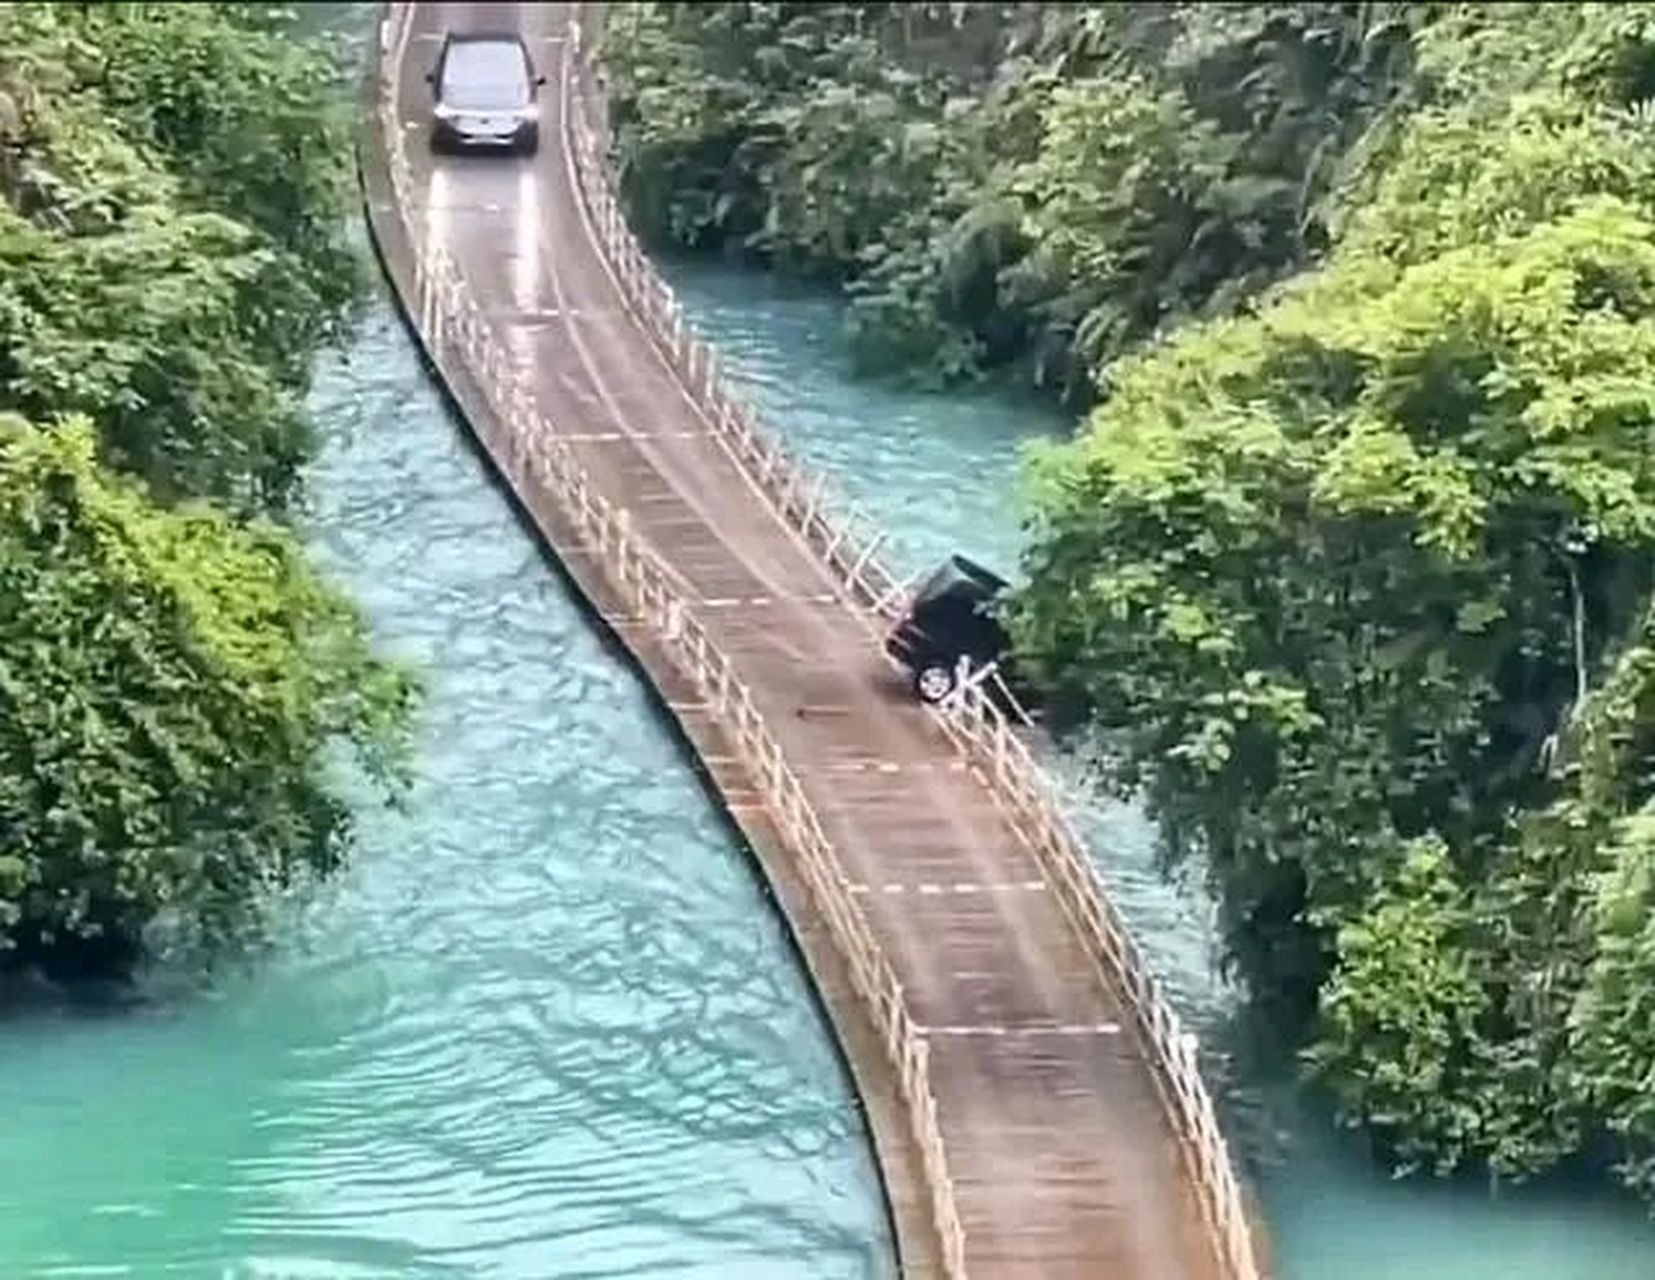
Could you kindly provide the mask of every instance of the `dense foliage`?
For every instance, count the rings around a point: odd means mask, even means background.
[[[91,427],[80,421],[42,430],[19,419],[0,417],[0,669],[0,934],[20,959],[52,959],[69,950],[83,969],[130,964],[150,921],[183,912],[175,926],[214,937],[233,932],[249,907],[302,872],[331,870],[340,856],[349,816],[325,776],[326,747],[334,738],[353,741],[372,770],[389,770],[406,691],[400,676],[373,661],[355,613],[308,570],[290,536],[263,524],[240,525],[202,505],[160,510],[135,483],[117,479],[97,463]]]
[[[626,5],[605,48],[624,180],[634,214],[659,241],[735,250],[849,286],[852,336],[870,359],[964,374],[1012,359],[1100,399],[1079,438],[1033,460],[1027,578],[1012,619],[1025,658],[1064,705],[1090,713],[1106,783],[1153,806],[1171,860],[1197,858],[1215,885],[1231,958],[1258,1001],[1304,1039],[1306,1066],[1405,1168],[1479,1165],[1508,1178],[1606,1154],[1626,1182],[1655,1198],[1655,103],[1655,6],[1350,4],[1190,5]]]
[[[102,5],[93,9],[91,35],[101,53],[97,84],[104,103],[117,112],[127,134],[155,148],[179,177],[189,202],[239,220],[256,234],[262,254],[258,282],[265,304],[250,316],[261,352],[290,386],[303,383],[316,345],[335,338],[361,284],[361,264],[346,235],[347,212],[355,198],[351,118],[337,89],[346,67],[335,66],[320,44],[296,40],[282,28],[279,9],[262,15],[254,5],[234,6],[232,22],[209,5]]]
[[[1038,380],[1086,397],[1099,364],[1184,316],[1224,309],[1317,254],[1326,242],[1322,203],[1346,156],[1406,79],[1420,6],[1332,4],[1210,5],[782,4],[631,4],[615,10],[605,47],[624,188],[643,229],[658,240],[700,247],[722,245],[850,284],[853,346],[869,368],[912,367],[950,377],[1017,360]]]
[[[350,824],[325,770],[331,741],[352,740],[376,777],[393,774],[410,699],[406,678],[370,657],[356,613],[307,569],[295,540],[269,520],[290,506],[314,442],[300,407],[310,356],[346,322],[361,280],[344,236],[351,189],[347,112],[330,63],[257,5],[20,5],[0,7],[0,482],[0,962],[36,961],[60,968],[120,972],[139,954],[145,928],[159,919],[219,937],[302,869],[326,870],[338,859]]]
[[[0,314],[0,401],[40,421],[70,410],[96,419],[112,462],[143,474],[165,497],[210,494],[245,510],[277,506],[289,499],[312,442],[298,404],[308,355],[340,323],[360,281],[342,233],[350,186],[348,132],[326,93],[326,64],[290,40],[243,26],[226,6],[121,5],[90,9],[25,4],[0,11],[0,39],[9,53],[0,76]]]
[[[1015,624],[1031,662],[1109,731],[1105,772],[1115,787],[1149,796],[1172,856],[1200,855],[1218,891],[1233,957],[1255,992],[1308,1031],[1307,1060],[1351,1120],[1371,1127],[1404,1164],[1449,1169],[1474,1161],[1513,1177],[1609,1150],[1626,1181],[1655,1193],[1655,842],[1655,135],[1640,96],[1655,86],[1655,10],[1636,6],[1457,9],[1418,36],[1418,105],[1348,189],[1325,265],[1281,288],[1252,314],[1200,324],[1111,368],[1111,392],[1078,439],[1036,461],[1033,538]]]

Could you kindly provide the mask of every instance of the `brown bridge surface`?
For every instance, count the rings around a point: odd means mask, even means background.
[[[1172,1112],[1166,1081],[1119,981],[1101,966],[1048,872],[986,776],[905,689],[877,650],[867,607],[767,499],[620,289],[589,199],[582,198],[568,112],[576,81],[567,5],[421,4],[387,18],[379,90],[390,97],[364,145],[363,168],[373,230],[387,269],[446,384],[525,509],[577,583],[659,687],[776,890],[844,1047],[870,1121],[905,1275],[1196,1280],[1241,1274],[1223,1247]],[[662,565],[705,635],[730,660],[797,782],[896,981],[923,1052],[963,1255],[940,1237],[938,1196],[887,1030],[856,991],[840,949],[814,907],[787,830],[730,732],[648,623],[614,586],[613,567],[552,499],[521,480],[504,456],[519,448],[488,384],[503,374],[448,351],[416,264],[416,222],[425,247],[444,250],[511,369],[597,489]],[[431,98],[424,80],[445,30],[520,29],[547,80],[541,95],[541,151],[534,159],[433,157],[427,141]],[[391,179],[393,149],[406,154],[400,189]]]

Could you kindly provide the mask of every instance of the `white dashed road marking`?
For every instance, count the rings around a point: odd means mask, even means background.
[[[839,600],[836,595],[829,593],[817,593],[797,596],[775,597],[768,595],[756,595],[745,597],[714,597],[704,598],[698,602],[699,607],[710,608],[729,608],[767,605],[777,603],[807,603],[824,604],[835,603]],[[700,435],[712,434],[704,432]]]
[[[876,886],[865,884],[853,884],[849,887],[853,893],[866,893],[878,891],[888,894],[904,894],[910,892],[931,896],[950,894],[965,895],[1000,892],[1037,892],[1045,890],[1048,886],[1040,879],[995,883],[963,882],[947,884],[925,883],[910,885],[899,883],[887,883]]]
[[[1009,1027],[1001,1025],[944,1025],[915,1027],[921,1034],[929,1036],[992,1037],[1054,1035],[1066,1036],[1099,1035],[1113,1036],[1120,1033],[1120,1025],[1113,1022],[1090,1024],[1050,1024],[1037,1026]]]

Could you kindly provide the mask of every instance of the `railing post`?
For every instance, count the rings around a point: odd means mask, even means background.
[[[779,441],[772,435],[766,438],[764,442],[765,453],[763,463],[762,482],[767,491],[771,491],[776,470],[782,464],[784,457]],[[771,495],[774,501],[775,495],[772,490]]]
[[[792,514],[791,507],[797,488],[800,475],[799,469],[795,467],[788,469],[785,481],[778,497],[779,507],[783,516],[790,518]]]
[[[827,488],[827,477],[825,472],[818,475],[805,508],[801,522],[801,528],[808,536],[812,524],[816,517],[825,496]]]
[[[846,578],[847,585],[853,590],[860,585],[861,572],[873,558],[888,536],[882,529],[874,535],[863,549],[848,572]]]

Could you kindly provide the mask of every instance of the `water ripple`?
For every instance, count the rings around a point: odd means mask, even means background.
[[[347,877],[296,914],[291,940],[265,969],[208,999],[96,1022],[55,1013],[0,1028],[0,1270],[7,1276],[790,1277],[830,1280],[888,1275],[890,1249],[861,1121],[825,1032],[757,879],[633,678],[604,650],[426,387],[391,312],[378,310],[347,357],[324,367],[313,399],[333,442],[313,477],[312,541],[326,564],[359,595],[389,649],[426,667],[430,689],[416,784],[405,813],[366,813],[359,855]]]

